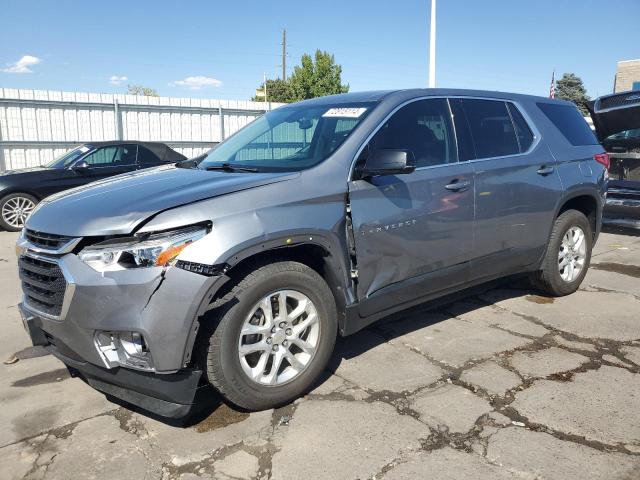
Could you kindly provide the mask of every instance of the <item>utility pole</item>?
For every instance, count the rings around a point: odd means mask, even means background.
[[[436,69],[435,65],[436,57],[436,0],[431,0],[430,30],[429,57],[429,75],[428,84],[429,88],[435,88],[436,84]]]
[[[286,79],[286,51],[287,53],[286,46],[286,29],[283,29],[282,36],[282,80],[285,81]]]

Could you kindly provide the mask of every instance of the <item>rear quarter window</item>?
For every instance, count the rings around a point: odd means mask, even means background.
[[[596,145],[599,143],[594,134],[576,107],[568,105],[547,103],[537,103],[538,107],[573,146]]]

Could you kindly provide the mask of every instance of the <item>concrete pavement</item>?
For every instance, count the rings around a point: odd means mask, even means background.
[[[16,308],[19,292],[13,246],[16,235],[0,231],[0,311],[4,311],[0,359],[18,361],[0,365],[0,479],[138,478],[217,479],[260,478],[289,479],[422,479],[640,479],[640,236],[625,233],[605,233],[599,239],[589,272],[578,294],[562,298],[544,298],[513,281],[480,293],[471,291],[462,299],[431,311],[427,305],[391,317],[352,337],[339,340],[330,370],[315,391],[283,409],[250,414],[236,411],[214,399],[201,416],[189,425],[171,424],[111,402],[79,380],[70,378],[59,361],[30,347]]]

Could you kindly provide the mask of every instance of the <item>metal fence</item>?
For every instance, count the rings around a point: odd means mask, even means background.
[[[140,140],[164,142],[188,157],[196,156],[212,147],[265,112],[268,106],[261,102],[165,97],[149,97],[129,95],[31,90],[0,88],[0,171],[43,165],[79,143],[107,140]],[[282,104],[269,104],[268,109],[274,108]]]

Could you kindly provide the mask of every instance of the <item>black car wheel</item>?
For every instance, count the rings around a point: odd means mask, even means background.
[[[3,197],[0,201],[0,227],[9,231],[20,231],[24,226],[28,217],[32,212],[38,202],[36,198],[31,195],[24,193],[14,193]]]
[[[593,240],[593,234],[588,220],[583,213],[576,210],[568,210],[561,214],[555,221],[547,248],[546,254],[539,271],[535,273],[532,279],[534,287],[551,296],[563,296],[573,293],[578,289],[586,274],[590,263]]]

